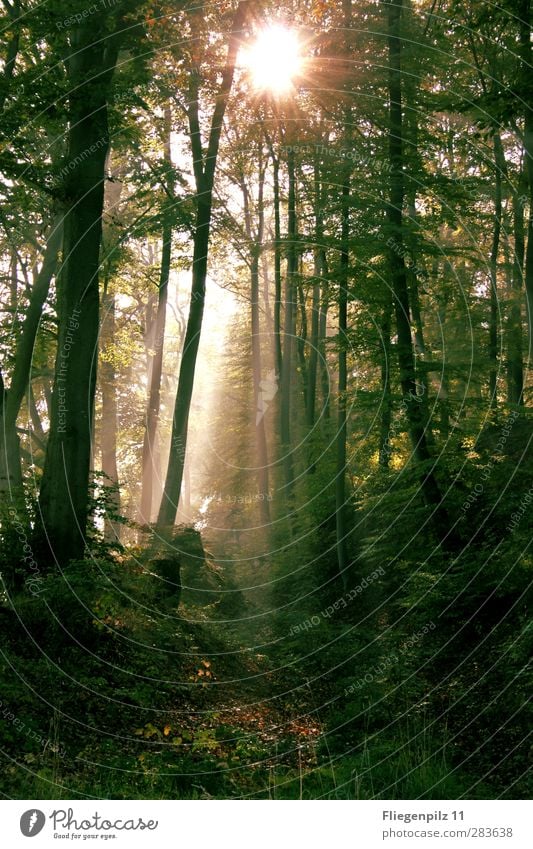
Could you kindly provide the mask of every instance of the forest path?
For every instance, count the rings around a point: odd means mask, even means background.
[[[172,739],[182,740],[196,754],[207,753],[223,768],[241,768],[255,771],[294,770],[300,774],[318,764],[317,746],[324,730],[315,708],[313,692],[307,684],[301,681],[295,669],[267,653],[273,634],[270,599],[254,590],[249,594],[244,590],[245,604],[240,615],[218,618],[218,613],[206,618],[206,611],[184,605],[183,609],[195,622],[189,626],[191,652],[186,662],[183,677],[188,683],[185,704],[180,703],[178,710],[170,712],[163,736]]]
[[[213,656],[209,653],[208,625],[205,633],[206,641],[200,640],[196,628],[195,641],[200,644],[200,661],[189,662],[188,678],[192,686],[162,716],[134,732],[139,736],[163,746],[160,753],[163,758],[169,748],[182,757],[192,786],[199,789],[204,799],[220,792],[218,783],[212,784],[214,775],[219,773],[227,792],[234,796],[270,797],[278,786],[287,782],[298,794],[299,781],[320,765],[318,745],[323,733],[323,727],[310,706],[305,689],[291,687],[285,670],[271,672],[266,658],[243,655],[222,655],[217,653],[220,647],[218,640]]]

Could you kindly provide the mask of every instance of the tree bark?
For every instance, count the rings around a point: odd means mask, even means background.
[[[140,513],[139,517],[141,524],[149,524],[152,518],[153,484],[155,470],[154,455],[156,448],[156,436],[159,417],[167,302],[172,250],[172,229],[173,201],[169,198],[165,203],[162,236],[161,261],[156,315],[154,323],[153,353],[151,357],[150,382],[142,455],[142,483]],[[170,108],[166,107],[165,115],[164,163],[167,171],[167,189],[172,198],[174,194],[174,183],[171,172],[172,166],[170,142],[171,126],[171,115]]]
[[[524,184],[522,171],[517,189],[513,193],[512,207],[513,213],[513,242],[512,269],[509,288],[510,304],[507,329],[507,399],[510,404],[524,405],[523,331],[522,326],[522,303],[524,284],[524,265],[525,247],[524,212],[521,189]]]
[[[405,83],[406,99],[406,134],[410,169],[414,172],[408,181],[406,194],[407,202],[408,218],[413,236],[410,247],[411,263],[407,271],[408,291],[414,326],[415,350],[415,365],[416,375],[421,389],[419,396],[426,436],[429,445],[434,444],[429,403],[429,388],[427,350],[420,299],[419,280],[419,259],[416,239],[418,223],[417,206],[417,190],[418,180],[416,175],[419,159],[419,135],[417,101],[417,92],[420,78],[416,74],[412,76],[408,75]],[[450,141],[453,153],[453,146]]]
[[[379,456],[379,464],[382,469],[388,469],[392,452],[391,441],[392,409],[391,374],[391,339],[392,317],[392,299],[390,290],[387,286],[387,299],[382,312],[381,332],[383,346],[381,370],[382,404],[380,427]]]
[[[351,166],[347,159],[343,171],[341,195],[341,229],[338,310],[338,381],[337,404],[336,464],[335,490],[336,545],[338,569],[344,588],[348,588],[348,573],[350,566],[348,555],[347,537],[348,533],[346,492],[347,442],[347,341],[348,319],[349,259],[351,181]],[[345,58],[349,62],[351,55],[350,33],[352,21],[352,7],[351,0],[344,0],[342,5],[345,33]],[[344,136],[345,146],[349,149],[351,145],[352,110],[349,103],[344,110]]]
[[[321,250],[322,285],[319,320],[319,367],[322,407],[322,414],[325,422],[329,421],[330,417],[330,384],[327,360],[326,339],[327,341],[327,321],[329,306],[329,290],[328,279],[329,271],[327,257],[325,249]]]
[[[284,473],[286,498],[290,500],[293,492],[294,477],[291,438],[291,398],[292,376],[292,356],[294,344],[294,329],[297,265],[296,236],[297,228],[295,182],[295,164],[293,148],[289,146],[287,158],[289,188],[288,207],[288,236],[287,269],[285,288],[285,304],[281,379],[280,420],[280,430],[282,457]]]
[[[421,488],[425,501],[432,509],[432,518],[437,535],[444,545],[455,544],[450,528],[450,521],[442,502],[440,490],[431,466],[431,457],[427,442],[421,406],[417,390],[414,354],[411,333],[411,317],[404,257],[403,223],[404,187],[402,90],[401,65],[401,21],[403,0],[387,0],[389,67],[389,121],[390,200],[387,208],[389,261],[397,336],[397,347],[402,393],[414,455],[417,462],[423,465],[421,480]]]
[[[18,435],[16,431],[16,425],[22,401],[28,388],[33,351],[44,304],[48,296],[51,281],[57,269],[59,252],[61,243],[63,215],[59,215],[54,219],[49,232],[41,268],[37,275],[31,292],[28,306],[16,350],[14,367],[9,389],[5,394],[5,402],[3,410],[3,420],[0,420],[0,492],[10,491],[21,486],[22,476]]]
[[[67,204],[64,222],[63,261],[58,280],[59,331],[53,392],[50,433],[39,500],[39,521],[36,526],[36,546],[45,561],[65,566],[70,559],[78,559],[83,555],[88,511],[88,492],[96,376],[96,357],[99,327],[99,261],[104,193],[105,163],[109,145],[108,130],[107,97],[118,54],[119,38],[114,32],[107,36],[101,21],[95,15],[72,30],[70,54],[66,62],[70,99],[69,108],[68,158],[70,169],[64,188]]]
[[[533,75],[531,41],[531,0],[520,0],[518,16],[520,24],[520,51],[522,62],[522,70],[520,92],[523,99],[525,109],[524,122],[524,141],[525,167],[528,179],[529,191],[529,213],[527,225],[527,245],[525,263],[525,284],[529,338],[527,362],[531,366],[533,355]]]
[[[490,310],[489,333],[489,387],[490,405],[492,409],[497,409],[497,383],[499,342],[498,319],[499,308],[498,299],[498,261],[502,221],[502,167],[503,151],[499,134],[495,133],[493,138],[495,170],[494,207],[494,222],[492,244],[490,258]]]
[[[117,457],[117,415],[116,374],[111,351],[102,359],[101,366],[100,381],[102,396],[101,461],[104,476],[103,485],[109,488],[104,519],[104,540],[110,543],[119,542],[121,526],[115,519],[120,513],[120,496]],[[102,312],[101,343],[104,350],[113,346],[115,337],[115,295],[108,292],[107,280],[102,297]]]
[[[279,167],[279,159],[273,156],[273,190],[274,212],[274,277],[275,287],[274,310],[274,334],[275,368],[279,380],[282,372],[281,322],[281,302],[282,298],[281,285],[281,245],[280,200]]]
[[[199,86],[195,70],[192,74],[190,100],[188,113],[196,189],[196,216],[194,241],[191,298],[175,404],[167,473],[157,521],[158,528],[171,527],[175,522],[181,490],[186,451],[188,426],[196,363],[200,340],[204,308],[214,180],[223,121],[234,75],[239,41],[238,36],[247,12],[247,2],[241,2],[236,11],[230,36],[226,62],[213,113],[207,151],[204,156],[201,138],[198,97]]]
[[[265,171],[260,154],[258,182],[257,217],[257,226],[255,231],[252,222],[252,214],[249,195],[243,175],[240,180],[244,204],[246,233],[250,248],[251,308],[251,334],[252,356],[253,394],[255,403],[254,412],[254,419],[258,469],[257,467],[260,519],[262,524],[267,527],[270,522],[270,511],[268,499],[269,491],[269,477],[268,452],[264,414],[266,409],[261,382],[262,365],[259,299],[259,271],[264,229],[264,210],[263,206]],[[267,394],[269,399],[271,394],[268,390]],[[269,390],[274,387],[266,387]]]
[[[315,245],[313,255],[314,267],[312,296],[310,350],[308,369],[308,388],[306,418],[307,427],[311,430],[315,425],[320,336],[321,302],[321,293],[325,285],[325,265],[324,260],[325,256],[323,224],[322,199],[320,168],[318,158],[315,158],[314,167],[314,205],[315,227]]]
[[[338,568],[344,587],[348,586],[348,576],[347,572],[349,567],[347,546],[346,495],[347,434],[347,314],[349,275],[349,229],[350,173],[346,165],[341,194],[341,248],[339,281],[338,360],[338,396],[337,401],[336,474],[335,486],[336,504],[336,540]],[[346,117],[346,128],[349,123],[349,113]]]
[[[309,388],[308,379],[308,364],[305,351],[307,340],[307,321],[306,300],[304,290],[302,285],[298,282],[297,291],[300,320],[300,328],[296,335],[296,344],[298,360],[302,383],[304,410],[306,411],[308,407]]]

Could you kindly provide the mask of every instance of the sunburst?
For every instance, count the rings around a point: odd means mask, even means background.
[[[294,80],[302,72],[302,60],[300,44],[297,33],[289,27],[279,24],[272,24],[259,31],[254,41],[243,51],[242,64],[248,73],[253,87],[258,91],[268,91],[277,95],[281,95],[290,91],[293,86]]]

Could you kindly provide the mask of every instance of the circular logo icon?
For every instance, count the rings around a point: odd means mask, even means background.
[[[22,814],[20,821],[20,828],[23,835],[27,837],[33,837],[40,833],[45,824],[46,818],[44,813],[37,809],[31,809]]]

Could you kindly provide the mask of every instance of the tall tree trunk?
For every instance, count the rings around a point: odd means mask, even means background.
[[[102,299],[101,347],[108,354],[101,359],[100,378],[102,397],[101,456],[102,471],[104,475],[103,485],[109,488],[104,519],[104,540],[110,543],[120,541],[120,523],[115,519],[120,513],[120,496],[117,457],[117,415],[116,376],[112,349],[115,339],[115,295],[108,291],[106,279]]]
[[[446,363],[443,363],[440,378],[440,383],[437,397],[440,412],[439,429],[441,440],[447,440],[450,432],[450,404],[449,397],[450,381],[448,368]],[[440,327],[446,327],[447,300],[445,299],[439,304],[438,311],[438,323]],[[438,279],[438,268],[439,264],[437,259],[435,259],[433,274],[434,279]]]
[[[46,436],[42,424],[39,412],[37,406],[33,388],[30,382],[28,392],[28,400],[32,426],[32,435],[33,435],[41,448],[45,445]]]
[[[392,316],[392,298],[389,287],[387,287],[387,299],[382,311],[381,332],[383,347],[381,369],[382,404],[381,409],[379,455],[379,466],[384,469],[389,469],[391,453],[392,398],[391,385],[391,338]]]
[[[406,195],[408,216],[413,238],[410,246],[411,264],[407,271],[408,291],[414,326],[415,348],[415,366],[417,379],[420,387],[419,400],[421,406],[428,445],[434,444],[429,403],[429,386],[427,350],[419,289],[419,262],[417,240],[418,219],[417,210],[417,188],[421,166],[419,162],[419,136],[417,98],[420,77],[407,75],[405,86],[407,103],[406,114],[409,166],[412,173],[408,181]],[[451,156],[453,156],[453,143],[450,137]]]
[[[276,385],[261,381],[262,367],[259,292],[259,272],[264,230],[264,193],[265,167],[260,153],[259,162],[257,212],[257,226],[255,230],[252,221],[252,211],[250,207],[250,199],[243,174],[240,181],[244,204],[246,233],[250,248],[251,308],[251,334],[254,411],[254,419],[258,469],[257,467],[260,519],[262,524],[267,527],[270,522],[270,511],[268,499],[269,491],[269,477],[268,454],[265,419],[266,405]]]
[[[527,363],[530,368],[533,360],[533,75],[531,41],[531,0],[519,0],[519,8],[518,13],[520,25],[520,50],[522,62],[521,89],[523,93],[525,110],[524,123],[524,142],[525,164],[529,188],[529,213],[527,227],[527,244],[525,264],[525,284],[529,338]]]
[[[307,374],[307,396],[306,419],[307,427],[310,429],[314,428],[316,412],[316,397],[318,365],[319,326],[320,312],[320,284],[319,267],[317,263],[318,252],[315,252],[314,273],[314,277],[312,291],[311,322],[310,350]]]
[[[349,213],[350,191],[350,174],[347,166],[343,181],[341,199],[341,246],[339,288],[339,317],[338,330],[339,334],[337,419],[336,454],[337,455],[335,492],[336,496],[336,532],[338,568],[344,585],[347,586],[348,577],[347,573],[348,567],[346,505],[347,421],[347,314],[349,275]],[[346,126],[348,126],[349,115],[347,115]]]
[[[269,477],[268,454],[265,421],[263,411],[259,409],[259,401],[261,390],[261,351],[259,321],[259,285],[259,253],[260,247],[258,244],[254,249],[251,272],[252,345],[252,354],[254,397],[256,401],[256,411],[255,424],[257,449],[259,504],[262,524],[266,526],[270,523],[270,512],[268,499],[269,491]]]
[[[310,350],[308,368],[308,390],[306,416],[307,427],[311,430],[315,425],[320,336],[321,298],[321,293],[325,286],[325,254],[322,204],[323,204],[319,158],[315,156],[314,167],[314,206],[315,228],[315,243],[313,255],[313,280],[311,318]]]
[[[48,296],[51,281],[57,269],[59,252],[62,235],[62,215],[58,215],[54,220],[51,226],[41,267],[34,281],[27,310],[16,349],[14,367],[9,389],[6,394],[3,412],[3,422],[0,418],[0,492],[20,488],[22,481],[22,475],[20,461],[19,438],[16,430],[16,426],[21,404],[28,387],[33,351],[44,304]]]
[[[319,367],[322,407],[322,414],[325,421],[329,421],[330,417],[330,385],[329,374],[326,355],[327,325],[327,319],[329,307],[329,293],[328,278],[329,272],[326,252],[323,248],[320,252],[320,258],[322,273],[322,285],[319,320]]]
[[[517,188],[513,188],[513,220],[515,248],[512,274],[507,273],[507,288],[510,302],[505,335],[507,351],[507,399],[509,403],[523,405],[523,392],[522,305],[523,268],[525,245],[521,184],[526,183],[527,161],[525,167],[520,169]],[[489,389],[492,409],[497,407],[497,380],[500,337],[498,322],[497,269],[503,217],[502,200],[502,187],[503,179],[509,184],[508,171],[500,133],[495,131],[493,138],[495,173],[495,191],[494,198],[495,214],[490,266],[489,377]],[[474,63],[477,70],[484,95],[490,95],[479,60],[473,36],[469,33],[468,37],[470,41]],[[520,25],[521,51],[527,63],[529,56],[529,25],[522,21]],[[507,268],[508,240],[505,232],[506,269]],[[524,67],[525,82],[527,87],[528,68]],[[529,7],[526,1],[524,8],[529,16]]]
[[[348,570],[350,565],[348,561],[347,535],[348,531],[346,496],[347,437],[347,324],[349,276],[350,199],[351,191],[351,169],[349,160],[345,161],[341,193],[341,231],[338,309],[339,313],[338,324],[338,379],[335,492],[336,542],[338,568],[344,587],[348,587]],[[351,50],[350,36],[352,12],[351,0],[342,0],[345,34],[345,48],[346,60],[350,60]],[[344,120],[344,136],[345,146],[349,149],[351,145],[351,134],[352,112],[350,105],[345,107]]]
[[[524,405],[524,377],[523,354],[522,303],[524,283],[524,263],[525,247],[524,214],[521,189],[524,185],[525,175],[522,171],[518,186],[513,193],[512,205],[513,215],[513,240],[512,271],[510,277],[509,293],[510,301],[509,313],[507,325],[507,399],[510,404]]]
[[[296,287],[297,261],[296,239],[297,227],[295,181],[295,164],[293,148],[289,145],[287,158],[289,187],[288,206],[288,236],[287,269],[285,288],[285,303],[281,384],[280,425],[281,445],[285,484],[285,492],[288,499],[292,497],[294,478],[291,437],[291,400],[292,378],[292,355],[294,344],[294,330]]]
[[[408,290],[414,326],[415,352],[415,365],[417,381],[420,389],[419,398],[427,441],[429,445],[433,444],[432,424],[429,409],[429,383],[428,371],[430,367],[428,360],[424,329],[424,325],[420,301],[418,275],[416,270],[417,264],[417,254],[414,250],[411,257],[416,267],[407,270],[408,283]],[[413,214],[414,205],[409,214]]]
[[[302,386],[304,406],[304,410],[307,411],[308,405],[309,390],[308,379],[308,365],[305,350],[307,342],[307,322],[306,299],[302,284],[298,282],[297,292],[300,320],[300,328],[296,335],[296,344],[299,366],[302,382]]]
[[[180,367],[178,387],[174,409],[172,433],[166,478],[157,522],[160,527],[168,527],[174,524],[180,496],[181,490],[186,451],[189,415],[194,383],[195,370],[201,332],[205,299],[205,287],[211,216],[211,190],[207,190],[198,192],[195,235],[194,240],[193,265],[190,307]]]
[[[280,379],[282,371],[281,323],[281,302],[282,298],[281,267],[281,235],[280,202],[279,161],[278,157],[273,157],[273,190],[274,212],[274,279],[275,287],[274,310],[274,339],[275,365],[276,373]]]
[[[321,276],[320,274],[319,249],[315,245],[314,256],[313,283],[312,292],[310,348],[307,384],[308,385],[306,415],[306,423],[309,430],[313,428],[315,423],[316,409],[316,397],[318,369],[318,357],[320,313],[320,297],[321,289],[320,280]]]
[[[190,307],[179,374],[167,471],[157,522],[160,528],[171,527],[175,521],[181,491],[187,442],[188,425],[197,356],[199,347],[204,308],[214,180],[224,116],[233,81],[240,34],[247,12],[247,3],[241,1],[236,11],[229,39],[228,53],[213,113],[207,150],[204,156],[201,137],[198,96],[199,87],[196,71],[192,72],[189,109],[188,113],[196,191],[196,213]]]
[[[426,437],[422,411],[417,393],[414,351],[411,336],[411,318],[407,280],[403,234],[404,179],[403,166],[403,133],[401,55],[401,20],[403,0],[389,0],[386,4],[388,15],[389,85],[389,121],[390,200],[387,208],[389,260],[397,335],[397,346],[403,402],[406,413],[415,459],[424,466],[421,479],[421,488],[426,502],[432,509],[432,516],[436,532],[443,544],[455,544],[450,529],[450,521],[442,502],[440,490],[433,471],[429,468],[431,459]]]
[[[499,316],[498,287],[498,261],[502,221],[502,159],[504,159],[503,151],[499,134],[495,133],[493,137],[495,169],[494,210],[494,220],[493,235],[490,259],[490,310],[489,333],[489,387],[490,405],[492,409],[497,409],[497,385],[499,342],[498,320]]]
[[[174,181],[172,176],[171,143],[171,112],[168,106],[165,113],[164,163],[166,167],[167,192],[171,197],[165,202],[162,238],[161,261],[156,315],[153,330],[154,334],[153,345],[154,352],[151,359],[149,394],[142,452],[142,483],[140,513],[139,517],[141,524],[150,524],[152,515],[153,485],[155,471],[154,456],[156,449],[156,437],[159,418],[167,303],[172,251],[172,228]]]
[[[106,155],[109,147],[107,97],[118,54],[119,36],[105,33],[105,17],[92,16],[71,31],[71,54],[66,62],[69,96],[68,162],[75,165],[66,180],[65,191],[68,202],[64,223],[63,261],[58,280],[58,300],[59,328],[50,431],[39,501],[39,522],[36,528],[36,546],[46,562],[56,560],[61,566],[83,555],[88,511],[88,494],[99,325],[99,255],[101,240]]]
[[[268,261],[262,252],[261,263],[261,273],[263,284],[263,296],[265,316],[265,328],[268,339],[273,339],[274,330],[273,315],[271,307],[271,298],[270,294],[271,290],[270,282]]]

